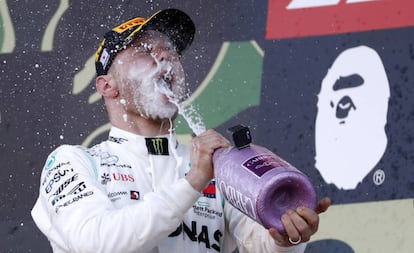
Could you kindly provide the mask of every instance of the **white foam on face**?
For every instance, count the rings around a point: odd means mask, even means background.
[[[198,112],[193,105],[185,106],[181,103],[186,98],[184,94],[186,95],[184,81],[185,83],[184,77],[177,79],[177,83],[179,83],[178,88],[180,88],[179,93],[178,91],[179,96],[176,96],[169,87],[167,81],[170,77],[172,69],[171,63],[163,68],[165,72],[162,78],[157,82],[155,82],[155,86],[157,91],[167,96],[170,102],[176,106],[179,114],[183,116],[186,121],[188,125],[192,130],[194,134],[199,135],[207,130],[202,119]],[[153,55],[154,60],[157,62],[157,66],[161,66],[164,64],[158,61],[156,57]]]
[[[207,130],[201,116],[200,115],[193,105],[185,106],[180,102],[184,101],[186,92],[184,83],[185,81],[184,76],[181,78],[177,78],[177,75],[175,75],[176,79],[177,87],[179,89],[177,93],[179,95],[174,94],[166,80],[169,80],[174,73],[172,69],[171,63],[167,62],[159,62],[155,54],[150,54],[157,63],[157,66],[165,71],[162,78],[158,80],[154,80],[154,85],[157,91],[167,96],[170,102],[176,106],[179,114],[183,116],[186,121],[188,125],[192,130],[195,135],[199,135]]]
[[[138,112],[144,117],[154,119],[163,119],[172,118],[177,112],[177,107],[168,100],[171,98],[183,100],[184,86],[184,73],[181,65],[175,55],[175,52],[165,52],[163,48],[173,48],[172,43],[164,40],[158,40],[153,43],[142,43],[134,49],[136,54],[144,54],[151,57],[152,61],[142,58],[143,60],[132,65],[127,77],[127,81],[131,86],[134,104]],[[151,51],[155,47],[156,52]],[[163,56],[164,60],[158,60]]]
[[[194,134],[198,135],[205,131],[206,128],[201,117],[193,106],[183,106],[182,102],[187,98],[189,91],[185,83],[185,75],[181,65],[178,59],[166,60],[160,61],[159,56],[151,50],[154,48],[158,48],[158,44],[145,43],[141,43],[140,47],[136,48],[137,53],[142,53],[142,48],[151,51],[150,55],[155,63],[155,67],[149,63],[146,67],[138,64],[132,66],[128,74],[127,78],[132,88],[134,104],[138,112],[144,117],[154,119],[172,119],[177,112],[186,120],[189,127],[193,130]],[[171,43],[166,46],[173,48]],[[170,57],[178,57],[171,54]],[[153,43],[162,43],[156,41]],[[165,98],[169,99],[166,102]]]

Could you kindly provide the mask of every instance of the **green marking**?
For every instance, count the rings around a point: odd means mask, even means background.
[[[99,178],[98,171],[96,164],[93,158],[85,151],[83,151],[84,154],[89,161],[93,171],[96,179],[98,179]]]
[[[199,201],[197,202],[199,206],[209,206],[209,203],[207,202],[201,201]]]
[[[48,170],[52,167],[56,159],[56,153],[53,153],[47,161],[45,166],[44,169],[45,170],[47,171]]]

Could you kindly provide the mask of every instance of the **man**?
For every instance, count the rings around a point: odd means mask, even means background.
[[[89,149],[78,146],[63,145],[50,154],[41,177],[40,195],[31,213],[37,225],[50,241],[54,252],[231,252],[238,248],[239,252],[304,252],[305,244],[316,231],[318,226],[318,213],[326,210],[330,204],[328,199],[321,201],[316,212],[307,208],[289,211],[281,217],[287,234],[282,235],[272,228],[268,231],[225,202],[214,186],[212,156],[216,149],[230,145],[226,139],[213,130],[209,130],[194,138],[189,147],[178,144],[175,138],[172,121],[177,113],[177,104],[185,98],[184,72],[180,60],[180,54],[191,44],[195,31],[194,24],[186,14],[178,10],[170,9],[158,12],[148,19],[138,18],[127,21],[106,34],[96,54],[96,87],[103,97],[112,127],[108,140]]]

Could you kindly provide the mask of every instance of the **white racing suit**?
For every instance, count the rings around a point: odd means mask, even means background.
[[[293,253],[304,252],[305,244],[284,248],[276,245],[266,229],[243,214],[224,201],[213,180],[202,193],[195,191],[185,178],[185,174],[190,168],[189,149],[185,146],[177,144],[174,134],[155,138],[146,138],[112,127],[109,139],[89,149],[79,146],[62,145],[49,155],[41,176],[39,197],[32,211],[32,217],[39,228],[49,239],[54,252],[89,252],[93,253],[116,252],[162,253],[189,252],[193,253],[204,252],[233,252],[236,246],[240,252],[263,253],[261,252],[289,252]]]

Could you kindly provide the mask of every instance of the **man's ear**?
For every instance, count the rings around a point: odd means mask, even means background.
[[[101,75],[96,78],[96,88],[99,94],[100,93],[103,97],[110,98],[114,98],[118,96],[119,94],[118,88],[113,79],[108,75]]]

